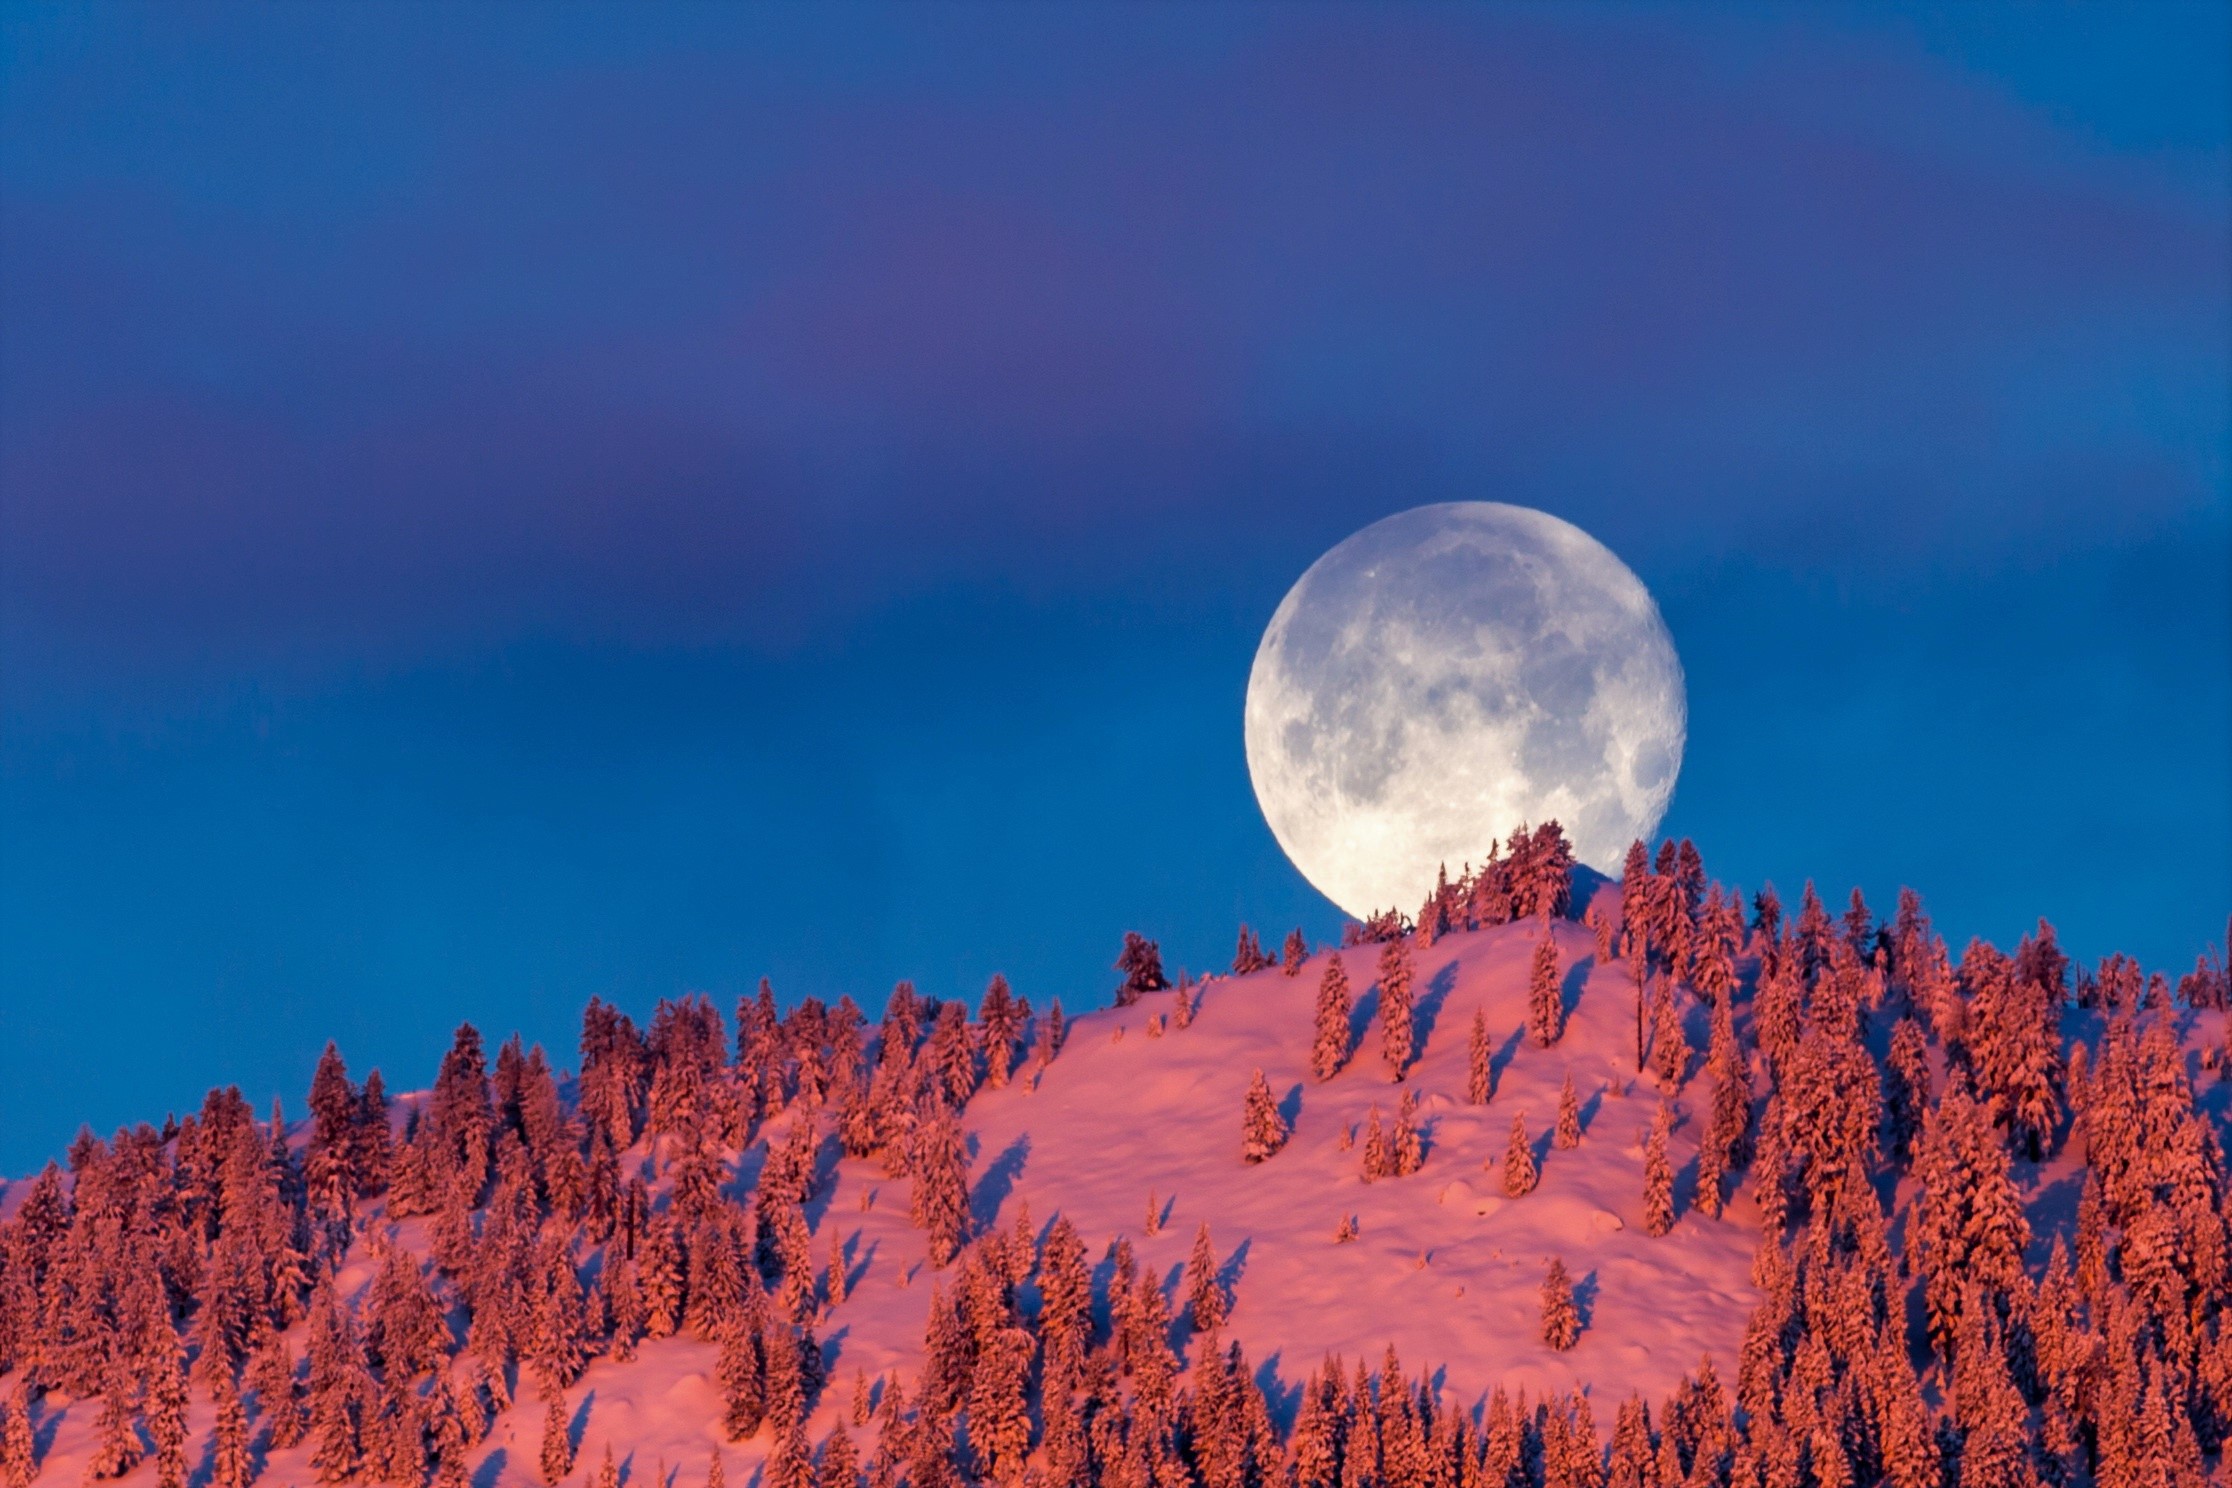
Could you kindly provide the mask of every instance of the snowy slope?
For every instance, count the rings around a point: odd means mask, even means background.
[[[1191,1027],[1173,1027],[1174,993],[1074,1018],[1062,1054],[1038,1075],[977,1095],[965,1113],[979,1226],[1070,1216],[1095,1258],[1121,1233],[1174,1297],[1197,1226],[1207,1223],[1236,1299],[1229,1332],[1290,1390],[1326,1354],[1375,1360],[1391,1344],[1411,1366],[1437,1367],[1449,1398],[1470,1405],[1498,1382],[1530,1392],[1585,1387],[1604,1415],[1631,1391],[1660,1398],[1705,1355],[1729,1378],[1754,1294],[1748,1276],[1757,1230],[1747,1199],[1716,1220],[1689,1209],[1687,1187],[1706,1088],[1698,1075],[1680,1095],[1674,1145],[1680,1218],[1672,1235],[1653,1240],[1642,1227],[1643,1147],[1658,1091],[1633,1071],[1634,990],[1621,963],[1597,968],[1588,932],[1568,922],[1557,927],[1570,1015],[1562,1041],[1542,1050],[1523,1037],[1533,924],[1449,935],[1416,956],[1419,1060],[1399,1087],[1381,1065],[1371,946],[1345,952],[1360,1037],[1348,1068],[1322,1085],[1308,1076],[1313,1008],[1325,950],[1290,978],[1276,969],[1207,984]],[[820,1325],[833,1379],[811,1429],[817,1439],[850,1405],[854,1378],[915,1377],[934,1282],[921,1233],[907,1225],[907,1185],[868,1162],[841,1161],[810,1207],[819,1258],[837,1229],[850,1260],[851,1293]],[[697,1483],[717,1448],[733,1481],[747,1481],[767,1442],[723,1443],[712,1345],[681,1337],[646,1341],[633,1362],[596,1361],[568,1395],[586,1464],[611,1443],[633,1482],[665,1463],[674,1481]],[[1375,1103],[1390,1120],[1403,1088],[1417,1091],[1427,1148],[1423,1171],[1406,1178],[1363,1182],[1361,1127]],[[475,1488],[536,1482],[542,1410],[526,1389],[476,1456]],[[1260,1066],[1295,1127],[1287,1147],[1260,1167],[1240,1161],[1241,1097]],[[41,1415],[46,1481],[78,1480],[97,1402],[51,1397]],[[1586,1329],[1571,1353],[1555,1353],[1539,1340],[1539,1285],[1550,1257],[1561,1257],[1577,1282]],[[1524,1112],[1543,1175],[1532,1194],[1506,1199],[1499,1174],[1512,1116]],[[1468,1030],[1476,1007],[1484,1012],[1495,1052],[1495,1091],[1485,1108],[1465,1104]],[[1582,1100],[1584,1142],[1571,1152],[1550,1145],[1561,1080],[1570,1072]],[[309,1483],[307,1446],[272,1455],[261,1482]],[[361,1241],[341,1279],[349,1291],[369,1285],[374,1266]],[[424,1248],[423,1220],[393,1227],[407,1245]],[[1358,1239],[1334,1242],[1343,1215],[1357,1218]],[[196,1436],[209,1425],[197,1393]],[[1148,1236],[1150,1195],[1162,1220]],[[148,1463],[123,1481],[153,1481]]]

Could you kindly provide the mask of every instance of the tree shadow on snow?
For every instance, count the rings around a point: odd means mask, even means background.
[[[748,1205],[768,1160],[768,1142],[763,1135],[746,1146],[739,1154],[737,1161],[726,1182],[720,1185],[718,1192],[723,1196],[740,1205]]]
[[[1600,1286],[1597,1272],[1592,1269],[1574,1285],[1573,1296],[1580,1329],[1585,1332],[1593,1326],[1594,1308],[1600,1292]]]
[[[1525,1037],[1524,1027],[1514,1029],[1504,1042],[1501,1048],[1490,1055],[1490,1098],[1502,1082],[1504,1073],[1515,1059]]]
[[[869,1241],[863,1251],[862,1246],[863,1236],[857,1231],[845,1249],[844,1261],[846,1289],[849,1295],[861,1283],[872,1266],[880,1248],[880,1241]]]
[[[1602,1108],[1606,1092],[1604,1086],[1600,1086],[1579,1106],[1577,1114],[1579,1127],[1584,1136],[1591,1131]]]
[[[1439,1014],[1456,984],[1458,968],[1454,960],[1443,965],[1427,983],[1423,994],[1416,998],[1413,1010],[1415,1049],[1422,1057],[1437,1024]]]
[[[1116,1266],[1112,1245],[1104,1249],[1100,1257],[1092,1266],[1089,1273],[1092,1305],[1096,1329],[1112,1325],[1112,1306],[1114,1299],[1111,1295],[1116,1275]]]
[[[1298,1081],[1279,1101],[1277,1107],[1278,1114],[1291,1133],[1294,1129],[1298,1121],[1301,1108],[1304,1086]]]
[[[835,1329],[820,1340],[819,1350],[821,1361],[822,1388],[808,1401],[809,1410],[820,1399],[826,1396],[830,1385],[836,1378],[838,1365],[843,1355],[845,1343],[849,1336],[850,1327],[849,1323]]]
[[[42,1468],[50,1454],[66,1410],[46,1410],[33,1427],[33,1445],[32,1460],[35,1467]]]
[[[817,1228],[834,1201],[837,1186],[834,1180],[842,1147],[834,1133],[820,1133],[808,1164],[805,1195],[801,1207],[811,1228]]]
[[[2082,1173],[2072,1173],[2046,1183],[2030,1194],[2026,1206],[2032,1226],[2031,1258],[2043,1263],[2043,1258],[2050,1254],[2053,1242],[2058,1236],[2066,1242],[2074,1240],[2076,1219],[2083,1188]]]
[[[1572,1018],[1578,1009],[1583,984],[1591,963],[1584,958],[1561,968],[1560,977],[1561,1026]]]
[[[473,1471],[470,1478],[471,1488],[495,1488],[502,1477],[508,1458],[507,1448],[499,1446],[491,1451],[488,1455]]]
[[[996,1223],[1000,1208],[1018,1180],[1028,1159],[1031,1144],[1027,1134],[1020,1134],[985,1169],[972,1201],[972,1213],[980,1224],[988,1227]]]
[[[1699,1161],[1695,1156],[1676,1167],[1674,1175],[1671,1196],[1674,1216],[1677,1223],[1696,1207],[1696,1196],[1698,1189]]]
[[[1228,1296],[1236,1296],[1239,1284],[1245,1273],[1253,1239],[1243,1239],[1220,1266],[1216,1274],[1216,1280]]]
[[[1381,999],[1379,987],[1376,982],[1356,998],[1351,1010],[1348,1045],[1348,1058],[1354,1058],[1362,1050],[1363,1042],[1379,1009]]]
[[[1256,1366],[1254,1374],[1255,1382],[1263,1397],[1273,1423],[1283,1433],[1290,1432],[1298,1415],[1302,1400],[1303,1386],[1299,1381],[1285,1381],[1281,1376],[1282,1351],[1275,1350]]]

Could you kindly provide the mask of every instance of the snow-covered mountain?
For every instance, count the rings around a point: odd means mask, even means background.
[[[331,1067],[283,1144],[221,1095],[187,1126],[79,1148],[69,1172],[9,1184],[0,1234],[0,1468],[19,1482],[469,1481],[477,1488],[551,1481],[843,1483],[963,1481],[1510,1485],[1899,1483],[2170,1482],[2206,1469],[2232,1418],[2223,1097],[2212,1074],[2225,996],[2221,966],[2152,985],[2120,958],[2073,977],[2046,932],[2010,956],[1972,946],[1955,965],[1911,904],[1897,921],[1743,915],[1735,901],[1659,892],[1633,934],[1611,883],[1572,914],[1363,943],[1073,1016],[1062,1026],[999,1001],[983,1018],[925,1008],[912,1028],[747,1003],[734,1031],[701,999],[664,1008],[644,1036],[611,1009],[593,1009],[579,1080],[511,1049],[489,1074],[464,1039],[432,1091],[384,1103]],[[1552,1266],[1570,1281],[1572,1337],[1545,1325]],[[1355,1004],[1333,1033],[1320,1013],[1336,957]],[[966,1217],[940,1218],[936,1193],[958,1153]],[[1411,1033],[1390,1058],[1389,1005],[1408,1001]]]

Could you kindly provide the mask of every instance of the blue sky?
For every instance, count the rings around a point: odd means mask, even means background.
[[[1922,893],[1949,937],[2012,940],[2045,914],[2085,958],[2119,948],[2182,971],[2232,909],[2232,308],[2226,7],[602,8],[194,7],[10,7],[0,22],[0,1166],[20,1172],[74,1132],[186,1108],[213,1082],[298,1101],[322,1042],[417,1086],[460,1018],[571,1048],[582,1001],[749,987],[876,1000],[895,978],[971,996],[999,969],[1036,1000],[1096,1001],[1123,929],[1157,934],[1174,964],[1221,963],[1239,920],[1331,936],[1339,918],[1286,864],[1257,814],[1240,752],[1240,700],[1256,637],[1292,578],[1350,530],[1423,501],[1496,498],[1553,510],[1608,542],[1656,592],[1689,673],[1692,741],[1666,830],[1694,836],[1723,880]]]

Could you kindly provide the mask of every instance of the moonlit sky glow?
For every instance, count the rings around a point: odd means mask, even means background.
[[[2012,942],[2047,914],[2073,952],[2185,970],[2232,904],[2232,289],[2232,42],[2222,4],[920,5],[161,4],[0,6],[0,1172],[21,1173],[93,1128],[188,1110],[214,1082],[298,1104],[325,1039],[399,1089],[426,1083],[459,1020],[572,1052],[590,994],[643,1013],[681,989],[880,999],[894,980],[973,998],[997,969],[1036,1003],[1103,999],[1124,929],[1156,935],[1173,970],[1229,965],[1237,924],[1335,937],[1342,913],[1293,869],[1256,806],[1239,725],[1256,644],[1298,574],[1389,513],[1488,496],[1574,522],[1640,576],[1681,647],[1689,736],[1664,832],[1695,836],[1716,878],[1892,903],[1912,883],[1949,939]]]

